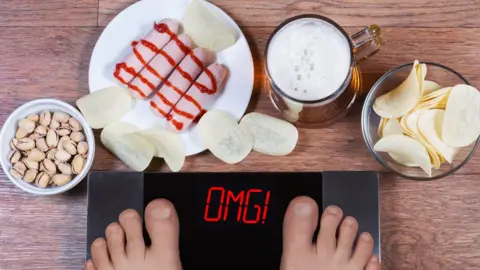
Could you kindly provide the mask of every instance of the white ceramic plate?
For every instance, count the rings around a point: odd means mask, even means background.
[[[123,60],[131,51],[131,42],[140,39],[152,30],[154,21],[158,21],[165,18],[171,18],[181,20],[190,0],[143,0],[132,5],[121,12],[107,25],[97,42],[92,54],[89,69],[89,87],[91,92],[113,85],[121,85],[112,77],[115,64]],[[217,62],[225,65],[229,70],[229,77],[222,94],[212,108],[228,112],[239,120],[244,114],[250,100],[253,88],[254,72],[252,55],[245,37],[234,20],[219,8],[208,2],[203,2],[209,9],[219,14],[220,18],[237,30],[238,39],[234,45],[216,54]],[[142,129],[157,125],[167,126],[165,120],[154,116],[149,107],[148,101],[138,101],[134,108],[121,120],[135,125]],[[198,136],[196,125],[181,133],[181,137],[185,144],[187,156],[199,153],[205,150]]]

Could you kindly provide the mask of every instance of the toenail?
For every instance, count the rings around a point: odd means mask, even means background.
[[[116,233],[118,233],[120,230],[118,225],[114,224],[115,225],[109,225],[107,228],[107,233],[110,235]]]
[[[103,246],[104,244],[104,240],[100,238],[101,239],[96,239],[93,243],[94,246],[99,247]]]
[[[92,268],[93,266],[93,264],[91,260],[89,260],[88,262],[87,260],[86,267],[88,268]]]
[[[351,217],[346,217],[345,220],[346,225],[350,226],[354,226],[356,224],[356,220]]]
[[[171,209],[168,207],[158,207],[160,208],[153,209],[151,213],[152,217],[155,219],[166,219],[170,217],[171,215]]]
[[[361,236],[362,240],[366,241],[367,242],[373,241],[372,240],[372,238],[369,233],[362,233]]]
[[[326,209],[327,212],[335,215],[339,215],[341,211],[337,206],[328,206]]]
[[[372,256],[370,260],[373,264],[374,263],[378,262],[378,258],[376,256]]]
[[[136,212],[132,211],[126,211],[122,213],[121,218],[124,219],[132,219],[136,217]]]
[[[296,204],[294,209],[294,213],[299,216],[307,216],[311,214],[312,210],[312,208],[310,204],[306,203],[299,203],[297,204]]]

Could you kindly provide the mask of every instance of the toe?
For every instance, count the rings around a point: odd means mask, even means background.
[[[351,217],[346,217],[340,226],[339,236],[338,238],[336,254],[340,259],[345,261],[349,260],[352,252],[353,245],[358,229],[358,223],[355,218]]]
[[[96,270],[112,270],[113,268],[109,258],[108,250],[106,241],[102,238],[97,238],[92,244],[91,251],[92,257],[92,261]]]
[[[114,267],[118,265],[122,265],[126,261],[125,242],[125,234],[122,228],[119,224],[115,222],[109,225],[106,230],[106,234],[108,250]]]
[[[374,245],[372,236],[369,233],[363,232],[358,239],[354,252],[352,256],[351,261],[352,266],[356,269],[363,269],[372,255],[373,247]]]
[[[337,245],[337,240],[336,235],[338,226],[340,223],[343,216],[343,211],[339,207],[335,206],[328,206],[323,213],[321,219],[320,224],[320,228],[317,241],[317,250],[318,254],[322,254],[327,257],[331,257],[334,253]]]
[[[173,205],[169,201],[162,199],[158,199],[150,202],[145,211],[146,221],[146,227],[150,237],[152,244],[148,252],[153,253],[155,257],[160,257],[164,260],[170,260],[179,261],[178,240],[179,242],[179,223],[177,214]]]
[[[119,217],[119,221],[122,227],[125,232],[126,238],[126,248],[127,258],[138,259],[144,258],[145,254],[145,242],[143,236],[142,225],[142,221],[140,215],[134,209],[129,209],[121,213]]]
[[[287,253],[291,251],[296,252],[307,252],[311,251],[313,247],[312,243],[314,232],[318,223],[318,207],[315,201],[308,197],[296,197],[289,205],[285,215],[283,227],[283,248]]]
[[[370,258],[366,267],[365,266],[365,270],[381,270],[381,265],[377,256],[373,254]]]
[[[84,270],[96,270],[96,269],[92,261],[90,260],[89,260],[85,263]]]

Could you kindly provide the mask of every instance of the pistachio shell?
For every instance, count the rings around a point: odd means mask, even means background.
[[[57,148],[52,148],[54,149],[50,149],[46,154],[46,158],[52,160],[56,159],[55,158],[55,155],[58,150]]]
[[[10,143],[10,148],[13,150],[18,150],[16,146],[17,146],[18,142],[18,139],[15,138],[11,140]]]
[[[51,113],[48,111],[43,111],[40,115],[40,120],[39,118],[40,125],[47,126],[49,126],[51,122]]]
[[[72,170],[74,174],[76,174],[80,173],[83,169],[85,165],[85,158],[81,155],[77,155],[73,158],[72,165]]]
[[[72,155],[76,155],[77,153],[77,144],[72,140],[67,140],[69,141],[64,141],[62,144],[63,149],[67,152]]]
[[[70,115],[66,114],[68,113],[60,112],[54,112],[53,116],[54,117],[52,118],[60,123],[67,123],[69,121]]]
[[[35,148],[28,152],[28,159],[29,161],[40,162],[44,159],[45,159],[46,155],[45,153],[36,148]]]
[[[47,133],[46,140],[46,142],[48,146],[49,147],[54,148],[52,147],[57,147],[59,138],[58,137],[57,131],[54,129],[49,129]]]
[[[46,159],[44,159],[40,165],[40,171],[42,171],[48,173],[49,175],[53,175],[57,172],[57,168],[55,164],[52,160]]]
[[[60,124],[57,120],[53,119],[52,119],[49,126],[51,129],[56,129],[60,127]]]
[[[35,146],[35,141],[29,138],[23,138],[19,140],[16,146],[16,148],[22,151],[27,151],[33,149]]]
[[[38,187],[43,188],[47,187],[50,181],[50,176],[46,173],[44,172],[40,172],[35,179],[35,183]]]
[[[58,131],[58,135],[61,136],[66,136],[70,134],[71,132],[72,131],[68,128],[59,128]]]
[[[26,118],[19,121],[19,128],[22,129],[28,133],[32,133],[34,131],[35,127],[36,126],[34,121],[30,119]]]
[[[85,155],[88,151],[88,143],[84,141],[80,142],[79,142],[77,146],[77,150],[78,154]]]
[[[71,180],[72,179],[71,175],[63,174],[57,174],[52,177],[53,182],[58,186],[62,186],[68,184]]]
[[[60,149],[56,152],[55,156],[55,160],[62,162],[66,162],[66,161],[70,160],[71,156],[69,153],[64,150]]]
[[[75,131],[70,134],[70,138],[74,141],[78,143],[78,142],[83,141],[85,140],[85,136],[81,132]]]
[[[40,125],[36,127],[34,131],[37,134],[42,137],[46,136],[47,132],[47,127],[42,125]]]
[[[20,162],[16,162],[13,166],[13,170],[14,169],[19,172],[23,176],[24,174],[27,169],[26,165],[23,162],[19,161]]]
[[[15,136],[16,139],[21,139],[26,137],[30,134],[28,132],[21,128],[20,128],[18,129],[17,130]]]
[[[39,138],[38,140],[37,138],[35,145],[36,143],[36,147],[40,150],[44,152],[46,152],[50,149],[49,148],[46,142],[45,138]]]
[[[13,164],[17,162],[21,159],[21,155],[22,156],[20,152],[15,150],[13,150],[9,153],[8,157],[9,161]]]
[[[39,121],[39,115],[35,114],[31,114],[26,117],[36,123]]]
[[[78,120],[72,117],[69,120],[69,125],[72,131],[80,131],[82,130],[82,126]]]
[[[59,163],[57,166],[59,170],[62,174],[66,174],[69,175],[73,173],[72,168],[73,167],[69,164],[65,163]]]
[[[31,161],[27,159],[29,158],[22,158],[21,161],[25,164],[28,169],[33,169],[38,170],[39,168],[39,163],[37,162]]]
[[[14,178],[18,179],[20,179],[24,176],[22,174],[13,168],[10,169],[10,173]]]
[[[68,136],[62,136],[59,141],[57,147],[60,150],[64,150],[64,149],[63,145],[65,141],[70,141],[70,137]]]
[[[33,140],[35,141],[40,138],[41,138],[43,137],[35,133],[33,133],[29,135],[28,138]]]
[[[24,181],[30,183],[34,181],[38,173],[38,171],[34,169],[30,169],[28,170],[27,170],[23,178]]]

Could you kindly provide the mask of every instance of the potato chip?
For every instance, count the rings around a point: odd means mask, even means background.
[[[423,95],[424,85],[425,78],[427,73],[427,68],[426,64],[419,64],[417,68],[417,77],[420,89],[420,99]]]
[[[233,117],[225,112],[216,110],[210,110],[201,118],[197,126],[200,137],[206,148],[207,148],[219,159],[229,164],[234,164],[240,162],[248,156],[253,147],[253,140],[252,136],[248,131],[241,127]]]
[[[241,120],[239,125],[246,130],[247,130],[252,134],[254,143],[253,146],[253,150],[262,153],[274,156],[283,156],[287,155],[293,151],[298,141],[298,129],[290,123],[286,121],[263,114],[255,112],[253,112],[244,116]]]
[[[414,139],[410,137],[403,135],[394,134],[384,137],[377,142],[374,146],[374,150],[380,152],[385,152],[393,155],[400,159],[404,162],[408,164],[416,164],[430,176],[431,176],[431,166],[429,154],[425,148],[421,143]]]
[[[480,94],[476,88],[468,85],[455,85],[450,92],[447,104],[442,131],[442,139],[447,144],[454,147],[462,147],[470,145],[477,140],[480,134]]]
[[[448,163],[452,164],[455,156],[459,151],[459,149],[454,147],[449,146],[444,143],[441,138],[441,135],[444,117],[445,111],[438,109],[424,111],[419,117],[418,120],[418,129],[422,136],[432,145],[436,152],[443,156]]]
[[[233,27],[225,23],[216,13],[209,10],[198,0],[192,0],[187,8],[183,18],[183,24],[185,33],[191,37],[198,46],[215,52],[220,51],[229,47],[235,43],[237,38],[237,34]]]
[[[397,118],[403,116],[411,110],[416,107],[421,98],[422,90],[420,86],[423,80],[417,76],[418,72],[422,77],[425,69],[420,65],[418,61],[415,61],[412,70],[406,80],[393,90],[377,98],[374,103],[373,106],[374,111],[380,116],[386,118]]]
[[[392,118],[386,123],[384,128],[383,129],[383,133],[382,131],[383,136],[386,136],[394,134],[403,134],[403,131],[398,120],[396,118]]]
[[[94,129],[101,129],[113,122],[120,120],[128,111],[132,109],[134,102],[128,90],[122,87],[112,86],[91,93],[77,100],[76,104],[84,116],[90,127]]]
[[[421,100],[420,102],[423,102],[437,98],[441,96],[445,96],[446,94],[448,97],[449,92],[451,91],[452,87],[447,87],[435,91],[427,95],[424,95]]]
[[[167,130],[163,128],[158,127],[154,127],[149,129],[141,131],[137,133],[143,137],[155,147],[154,156],[163,158],[173,173],[180,171],[184,164],[185,160],[185,147],[181,138],[179,134],[175,132]]]
[[[385,125],[388,121],[390,119],[381,117],[377,131],[378,138],[379,137],[383,137],[383,130]]]
[[[427,80],[425,80],[423,84],[423,97],[430,94],[431,93],[440,89],[441,89],[441,86],[435,82]]]
[[[132,169],[136,171],[144,171],[148,166],[153,158],[154,152],[154,146],[142,137],[134,133],[139,130],[135,126],[122,122],[114,122],[106,127],[101,134],[101,140],[105,147]]]
[[[402,129],[403,132],[407,135],[411,137],[414,137],[414,134],[412,130],[410,130],[407,124],[407,120],[409,116],[410,113],[407,113],[402,117],[400,121],[400,125]]]

